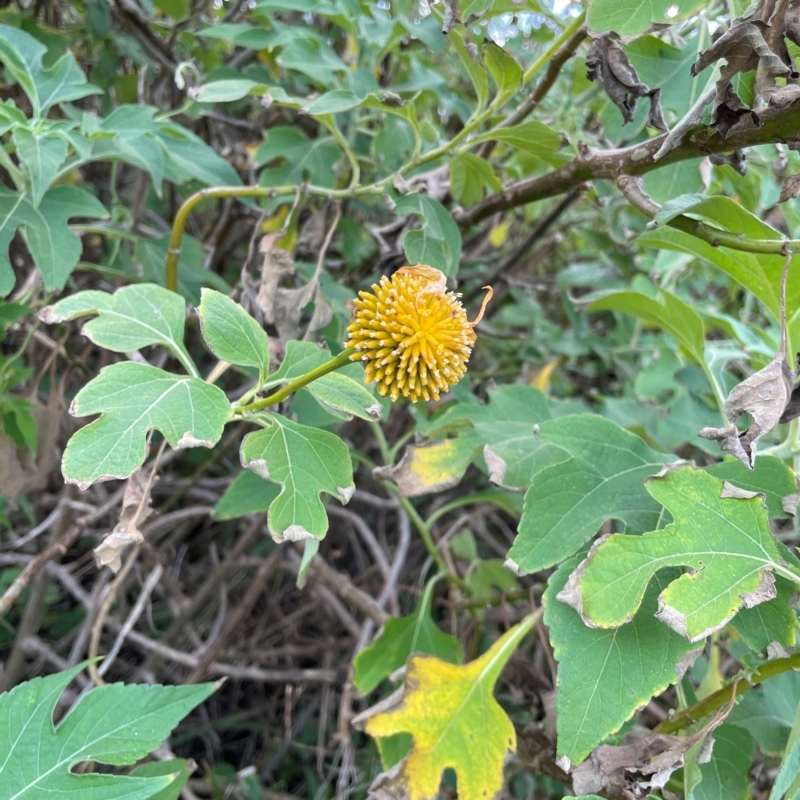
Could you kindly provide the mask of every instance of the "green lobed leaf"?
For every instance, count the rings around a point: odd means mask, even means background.
[[[132,764],[157,748],[186,714],[213,693],[215,685],[175,686],[109,684],[89,691],[57,726],[52,725],[55,706],[65,688],[86,664],[82,664],[68,670],[20,684],[0,698],[0,800],[56,796],[70,800],[146,800],[175,782],[173,776],[142,777],[92,773],[76,774],[71,771],[77,763],[88,762],[119,766]]]
[[[13,137],[17,152],[17,156],[27,169],[31,187],[32,206],[36,208],[49,187],[59,168],[66,159],[68,151],[68,147],[65,140],[57,136],[35,132],[22,127],[15,129]]]
[[[785,518],[790,516],[783,508],[781,500],[785,497],[797,491],[797,478],[793,470],[780,458],[768,455],[758,455],[752,471],[735,458],[728,458],[721,462],[705,467],[705,471],[721,480],[725,480],[745,490],[764,494],[770,518]]]
[[[129,774],[133,777],[149,777],[174,776],[172,782],[162,790],[151,796],[148,800],[178,800],[188,781],[189,773],[189,766],[185,759],[177,758],[160,761],[153,761],[135,767]]]
[[[790,671],[772,677],[754,689],[745,693],[737,702],[726,720],[730,724],[735,725],[748,731],[758,745],[761,752],[766,755],[781,756],[786,749],[796,710],[800,704],[800,674]]]
[[[240,472],[229,485],[215,506],[215,517],[220,520],[227,520],[266,512],[279,493],[278,485],[264,480],[252,471],[245,469]]]
[[[578,764],[608,736],[616,732],[635,711],[680,678],[686,667],[701,650],[655,619],[658,592],[680,573],[674,568],[656,576],[648,588],[641,606],[631,622],[611,630],[598,630],[585,625],[576,611],[556,598],[581,560],[578,556],[564,562],[550,579],[544,597],[545,613],[544,618],[558,664],[556,709],[557,753]]]
[[[106,367],[76,395],[69,410],[72,415],[78,417],[101,413],[100,418],[79,429],[71,438],[64,452],[62,470],[67,481],[85,488],[94,482],[127,477],[142,465],[146,456],[146,438],[149,431],[155,429],[162,433],[172,447],[212,447],[220,438],[225,424],[231,413],[231,406],[221,389],[195,378],[173,375],[151,366],[132,362],[121,362]]]
[[[120,288],[112,295],[102,291],[90,290],[73,294],[42,310],[40,317],[45,323],[58,323],[90,314],[98,315],[83,326],[82,333],[98,346],[117,352],[128,353],[151,345],[162,345],[171,351],[195,375],[196,369],[184,345],[185,305],[181,296],[155,284],[136,284]]]
[[[84,190],[72,187],[62,186],[47,190],[36,209],[27,198],[4,188],[0,188],[0,296],[5,296],[13,289],[15,277],[8,255],[8,249],[17,230],[22,227],[29,251],[44,280],[45,287],[49,292],[63,288],[80,257],[82,248],[81,239],[68,228],[68,220],[73,217],[103,218],[107,216],[105,208],[90,194]]]
[[[649,0],[630,2],[630,0],[590,0],[588,9],[587,24],[590,30],[598,32],[614,31],[622,36],[642,33],[655,23],[666,24],[674,24],[702,10],[706,6],[702,0]]]
[[[228,296],[211,289],[203,289],[201,293],[201,302],[198,308],[202,334],[211,351],[219,358],[234,365],[255,367],[259,370],[259,388],[266,381],[269,371],[270,359],[268,338],[262,326],[238,304]]]
[[[354,684],[362,694],[369,694],[405,663],[412,654],[417,653],[435,656],[445,661],[456,664],[460,662],[463,648],[456,638],[444,632],[435,624],[430,615],[436,580],[431,580],[427,584],[414,612],[405,618],[392,617],[386,623],[379,637],[370,645],[359,652],[354,661]]]
[[[748,732],[731,724],[725,723],[715,730],[712,735],[714,740],[712,757],[707,763],[699,764],[700,782],[692,788],[688,795],[688,800],[747,800],[751,795],[751,786],[748,777],[754,754],[753,740]]]
[[[0,24],[0,58],[9,74],[19,83],[31,101],[35,117],[43,117],[51,106],[71,100],[79,99],[89,95],[102,93],[100,89],[86,82],[86,78],[70,51],[58,58],[48,69],[43,69],[42,60],[48,49],[46,46],[20,28]]]
[[[328,528],[328,519],[320,495],[324,492],[347,504],[354,490],[351,461],[348,448],[339,437],[329,432],[298,424],[279,415],[265,415],[266,428],[247,435],[241,445],[241,464],[265,479],[282,485],[281,491],[269,508],[268,522],[270,531],[275,541],[294,541],[310,538],[323,539]]]
[[[404,195],[396,204],[395,212],[398,216],[406,214],[415,214],[420,218],[421,230],[414,230],[407,232],[403,240],[403,247],[409,264],[425,264],[440,270],[449,276],[456,274],[460,262],[462,243],[461,234],[458,227],[445,207],[432,197],[418,193]]]
[[[771,532],[761,496],[743,497],[731,496],[721,481],[705,472],[688,467],[680,467],[647,481],[646,490],[672,514],[674,522],[663,529],[637,536],[613,534],[592,551],[580,571],[579,596],[572,597],[572,604],[580,607],[583,618],[591,625],[604,628],[619,626],[630,619],[639,607],[649,581],[658,570],[670,566],[688,567],[693,570],[672,583],[660,595],[660,619],[691,641],[699,641],[728,622],[743,605],[754,606],[774,596],[773,573],[800,583],[800,569],[784,563]]]
[[[593,415],[572,415],[542,422],[539,426],[537,438],[545,446],[534,453],[531,483],[526,493],[518,535],[508,555],[515,568],[524,573],[536,572],[553,565],[576,552],[609,519],[621,520],[631,532],[642,532],[658,527],[662,512],[660,505],[646,491],[644,481],[673,459],[649,448],[641,438],[625,430],[609,420]]]
[[[789,649],[795,647],[798,624],[796,586],[791,582],[779,576],[775,580],[776,597],[751,608],[742,608],[731,621],[731,625],[749,647],[756,652],[765,651],[770,644],[777,642],[783,647]],[[787,561],[786,553],[779,545],[779,550]]]
[[[667,290],[661,290],[662,303],[638,292],[630,291],[619,292],[605,296],[591,303],[587,308],[589,312],[603,310],[618,311],[638,317],[648,323],[656,325],[675,337],[679,343],[699,366],[704,364],[705,333],[702,320],[695,310]]]
[[[486,405],[458,403],[435,427],[439,428],[466,419],[472,423],[473,430],[460,434],[457,439],[465,439],[473,446],[488,446],[495,459],[499,459],[504,467],[502,483],[509,486],[527,487],[535,469],[543,467],[541,460],[537,461],[537,453],[542,447],[541,441],[533,435],[533,426],[553,418],[544,393],[530,386],[516,385],[505,385],[489,390],[490,402]],[[460,450],[468,451],[466,446]],[[559,455],[558,460],[566,456]]]

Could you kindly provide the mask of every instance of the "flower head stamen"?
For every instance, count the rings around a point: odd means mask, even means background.
[[[469,322],[458,294],[446,290],[446,276],[440,271],[425,265],[401,267],[390,279],[383,275],[379,283],[372,286],[372,292],[361,291],[355,303],[355,312],[348,330],[349,338],[346,346],[357,351],[351,358],[364,362],[366,383],[374,381],[380,394],[396,401],[401,394],[414,402],[421,400],[439,400],[440,394],[459,381],[464,374],[476,337],[473,329],[481,319],[493,291],[489,288],[476,321]]]

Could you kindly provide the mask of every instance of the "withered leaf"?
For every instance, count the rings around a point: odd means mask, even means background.
[[[586,61],[587,71],[586,75],[589,80],[599,80],[608,97],[619,108],[626,123],[632,121],[638,98],[648,97],[650,101],[650,110],[647,122],[648,126],[664,132],[668,130],[660,104],[660,89],[652,89],[640,81],[635,69],[622,48],[618,35],[612,32],[596,37],[588,49]]]
[[[779,423],[793,391],[795,375],[788,363],[785,349],[781,349],[767,366],[750,376],[732,389],[724,405],[726,415],[733,421],[746,412],[753,418],[750,427],[741,434],[734,425],[723,428],[703,428],[697,434],[703,438],[718,440],[721,449],[730,454],[752,469],[754,464],[758,440]]]
[[[786,177],[783,184],[778,201],[779,204],[787,202],[788,200],[800,196],[800,172]]]
[[[150,491],[154,480],[146,469],[140,469],[127,480],[123,497],[121,514],[118,522],[113,529],[93,551],[98,569],[107,566],[116,574],[120,569],[122,554],[129,545],[142,543],[144,539],[139,527],[152,513],[150,506]]]
[[[732,704],[722,710],[702,729],[689,736],[676,736],[660,733],[652,733],[638,741],[622,746],[601,745],[594,750],[588,759],[572,770],[573,788],[577,795],[594,794],[608,787],[631,788],[640,793],[634,796],[645,796],[646,790],[663,788],[674,771],[683,766],[685,753],[722,723],[732,708]],[[706,761],[712,743],[710,738],[705,740],[708,746]],[[702,754],[698,760],[702,763],[704,759]]]
[[[332,317],[332,310],[319,292],[319,276],[321,269],[321,263],[308,283],[298,288],[285,288],[280,285],[283,279],[295,276],[294,261],[288,252],[275,246],[280,234],[272,233],[263,237],[259,249],[263,257],[260,285],[258,291],[256,301],[263,314],[265,322],[276,326],[280,339],[284,343],[293,339],[304,338],[300,335],[302,311],[308,305],[314,301],[314,312],[306,329],[305,338],[310,338],[315,332],[329,323]]]
[[[800,97],[799,73],[787,48],[784,37],[787,33],[786,21],[791,19],[793,27],[797,28],[796,11],[787,12],[787,3],[774,0],[763,0],[752,14],[735,20],[728,31],[719,36],[708,49],[700,53],[691,71],[696,75],[714,62],[725,59],[717,82],[714,109],[711,124],[724,136],[728,136],[735,127],[737,131],[760,125],[759,118],[732,88],[731,81],[736,74],[756,70],[756,83],[759,93],[770,105],[781,106],[791,103]],[[777,77],[786,78],[786,85],[778,86]]]

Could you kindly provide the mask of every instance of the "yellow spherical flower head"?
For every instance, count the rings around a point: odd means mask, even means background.
[[[478,318],[470,323],[457,293],[446,291],[446,277],[441,271],[424,265],[401,267],[390,279],[383,275],[379,284],[372,285],[372,292],[362,291],[355,303],[355,313],[348,329],[349,337],[346,346],[357,350],[350,359],[363,361],[365,369],[365,383],[375,381],[379,393],[396,401],[401,394],[416,403],[420,399],[435,400],[464,375],[476,337],[474,326],[479,322],[492,291],[489,287]]]

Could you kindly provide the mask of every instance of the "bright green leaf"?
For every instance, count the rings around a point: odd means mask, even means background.
[[[489,162],[471,153],[461,153],[453,157],[450,162],[450,170],[451,190],[456,200],[466,207],[473,205],[482,199],[486,189],[500,192],[502,185]]]
[[[770,644],[777,642],[786,649],[795,647],[798,622],[796,607],[796,586],[791,582],[779,576],[775,579],[777,596],[752,608],[742,608],[731,621],[731,625],[749,647],[756,652],[764,652]],[[785,560],[787,554],[783,553]]]
[[[279,493],[278,485],[264,480],[252,471],[245,469],[240,472],[229,485],[215,506],[215,516],[222,521],[266,512]]]
[[[401,618],[393,617],[387,621],[381,634],[371,645],[359,652],[354,661],[354,685],[364,694],[370,694],[380,683],[405,664],[410,655],[417,653],[435,656],[445,661],[456,664],[461,661],[462,647],[456,638],[443,632],[430,618],[435,581],[429,581],[414,612],[409,616]]]
[[[45,323],[58,323],[89,314],[98,315],[83,326],[82,333],[98,346],[117,352],[129,353],[151,345],[161,345],[169,349],[196,377],[196,369],[183,343],[185,316],[185,305],[181,296],[154,284],[137,284],[121,288],[112,295],[102,291],[90,290],[70,295],[39,313]]]
[[[621,428],[611,421],[595,415],[573,415],[543,422],[539,427],[538,439],[545,447],[533,454],[534,471],[527,491],[518,535],[508,555],[518,571],[532,573],[556,564],[577,551],[609,519],[620,519],[634,533],[657,528],[662,513],[660,505],[645,491],[644,480],[658,472],[671,458],[649,448],[641,438]],[[552,454],[552,448],[560,450],[560,459]],[[544,468],[535,469],[540,460]]]
[[[474,138],[472,142],[498,141],[534,155],[542,157],[543,152],[556,153],[562,146],[562,135],[550,127],[537,120],[529,120],[518,125],[502,128],[495,128]]]
[[[497,87],[499,97],[509,97],[521,88],[523,72],[519,64],[501,47],[492,41],[488,40],[483,44],[482,53],[484,62]]]
[[[306,387],[308,392],[320,402],[336,411],[342,412],[349,416],[356,416],[363,419],[374,421],[381,418],[381,406],[372,393],[362,384],[343,374],[334,372],[317,379],[312,382]]]
[[[152,796],[147,800],[178,800],[188,781],[189,773],[188,765],[185,759],[176,758],[159,761],[152,761],[135,767],[129,774],[133,777],[150,777],[175,776],[171,784]]]
[[[780,309],[779,299],[781,275],[785,259],[780,256],[771,256],[741,252],[721,247],[716,247],[682,231],[665,227],[640,234],[636,241],[640,244],[657,248],[687,253],[703,259],[716,266],[756,296],[771,312],[775,318],[779,319]],[[787,308],[796,308],[800,302],[800,270],[791,269],[787,283]]]
[[[774,596],[773,573],[800,583],[800,570],[784,563],[770,530],[761,496],[745,497],[731,496],[723,482],[704,472],[690,467],[681,467],[649,480],[646,486],[648,492],[672,514],[674,522],[663,529],[637,536],[613,534],[592,552],[584,565],[579,594],[572,600],[582,607],[582,616],[598,627],[615,627],[630,619],[639,607],[650,579],[660,569],[671,566],[689,567],[693,570],[672,583],[660,595],[661,608],[658,618],[691,641],[699,641],[728,622],[743,605],[754,606]]]
[[[49,69],[43,69],[42,60],[48,48],[21,28],[0,24],[0,58],[9,74],[19,83],[32,103],[35,117],[44,116],[50,107],[57,104],[101,93],[100,89],[86,82],[86,78],[71,52],[64,53]]]
[[[459,26],[452,26],[448,36],[449,40],[453,45],[473,85],[478,102],[478,106],[481,110],[485,106],[488,96],[488,86],[487,73],[483,65],[475,58],[470,55],[465,42],[465,33],[463,28]]]
[[[266,385],[270,387],[289,382],[320,366],[331,358],[329,351],[312,342],[307,342],[296,340],[292,340],[287,343],[284,357],[278,369],[270,375]]]
[[[706,4],[701,0],[649,0],[630,2],[630,0],[590,0],[589,5],[587,23],[590,30],[598,32],[614,31],[622,36],[642,33],[655,23],[666,24],[674,24],[702,10]]]
[[[364,100],[350,90],[337,89],[325,93],[311,102],[305,112],[312,116],[319,116],[338,113],[359,107]]]
[[[783,510],[782,499],[788,495],[797,492],[797,480],[796,475],[783,459],[768,455],[759,455],[752,470],[736,459],[730,458],[704,468],[708,473],[748,491],[764,493],[770,518],[785,518],[790,515]]]
[[[252,94],[262,93],[267,90],[267,86],[248,79],[235,78],[210,82],[197,89],[193,94],[193,98],[196,102],[205,103],[214,103],[235,101]]]
[[[659,327],[674,336],[690,356],[700,365],[704,364],[704,346],[705,342],[703,322],[697,312],[677,297],[669,292],[661,290],[662,303],[638,292],[629,291],[619,292],[605,296],[593,302],[587,307],[587,311],[611,310],[630,314]]]
[[[146,437],[149,430],[158,429],[172,447],[212,447],[220,439],[225,423],[231,415],[231,406],[221,389],[195,378],[172,375],[152,366],[131,362],[121,362],[106,367],[77,394],[71,405],[71,413],[78,417],[101,413],[100,418],[81,428],[70,439],[63,456],[62,469],[66,480],[84,488],[98,481],[127,477],[142,465],[146,456]]]
[[[753,740],[748,732],[729,723],[725,723],[713,732],[714,745],[711,760],[699,765],[701,780],[689,793],[688,800],[747,800],[751,795],[751,787],[748,776],[752,763],[754,752]]]
[[[142,777],[92,773],[76,774],[70,770],[79,763],[88,762],[119,766],[132,764],[157,748],[186,714],[211,695],[215,688],[213,684],[177,686],[109,684],[89,691],[57,726],[52,725],[55,707],[65,688],[85,665],[23,683],[0,697],[0,773],[4,777],[0,786],[0,800],[56,796],[70,800],[147,800],[174,782],[173,776]]]
[[[68,147],[66,141],[59,137],[33,132],[25,128],[17,128],[14,132],[14,141],[19,159],[26,166],[31,186],[32,206],[36,208],[49,187],[59,168],[67,157]]]
[[[550,579],[544,597],[545,610],[544,621],[548,628],[558,666],[557,679],[558,692],[556,701],[557,753],[568,757],[572,763],[579,763],[608,736],[617,731],[636,710],[677,680],[683,670],[699,652],[698,648],[654,618],[657,607],[657,595],[669,582],[666,577],[677,578],[677,570],[667,570],[653,580],[638,611],[631,622],[611,630],[600,630],[587,627],[575,610],[556,598],[581,559],[575,557],[564,562]]]
[[[460,260],[462,244],[460,231],[450,214],[437,200],[425,194],[415,193],[403,196],[396,204],[395,211],[396,215],[415,214],[420,218],[421,230],[414,230],[407,232],[403,240],[403,247],[409,264],[425,264],[440,270],[449,276],[456,274]]]
[[[351,461],[348,448],[339,437],[329,432],[298,424],[278,415],[270,414],[266,428],[245,437],[241,447],[241,464],[266,480],[281,484],[282,490],[269,507],[268,523],[271,534],[276,541],[290,540],[294,541],[313,537],[322,540],[328,528],[328,519],[320,495],[324,492],[347,504],[354,490]]]
[[[262,326],[238,304],[226,295],[211,289],[203,289],[201,295],[202,299],[198,309],[203,337],[211,350],[217,357],[232,364],[257,368],[259,372],[259,387],[266,381],[269,371],[270,359],[268,338]]]

